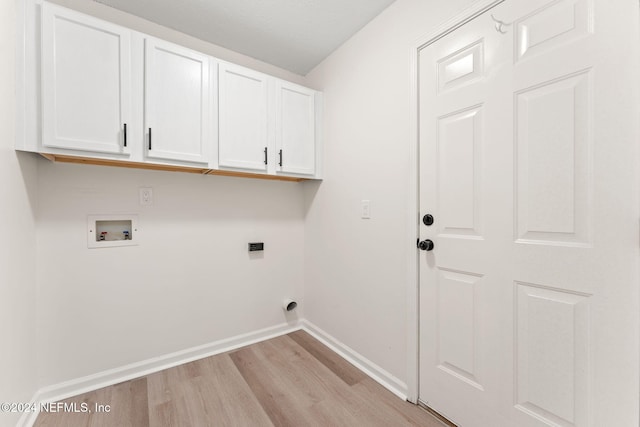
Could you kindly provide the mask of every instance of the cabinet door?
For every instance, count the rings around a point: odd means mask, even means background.
[[[126,125],[131,126],[131,104],[130,33],[127,29],[43,2],[42,9],[42,143],[44,147],[51,147],[107,153],[129,154],[131,142],[126,140]]]
[[[208,162],[210,149],[212,142],[210,132],[210,58],[203,54],[166,42],[151,38],[145,38],[145,137],[146,155],[150,158],[204,163]]]
[[[277,171],[284,173],[315,175],[315,91],[283,81],[276,81],[276,129]]]
[[[241,67],[228,64],[220,64],[219,73],[219,166],[266,172],[268,160],[268,127],[267,116],[268,94],[268,76]]]

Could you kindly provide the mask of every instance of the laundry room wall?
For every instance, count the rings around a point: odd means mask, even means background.
[[[294,324],[296,316],[286,316],[281,307],[284,297],[300,298],[299,315],[303,310],[303,187],[297,183],[81,165],[61,164],[39,159],[37,234],[38,286],[38,310],[37,323],[39,386],[45,387],[271,327]],[[302,82],[302,77],[116,10],[90,0],[55,1],[61,5],[282,78]],[[131,247],[87,249],[87,215],[136,214],[139,220],[139,245]],[[141,207],[139,200],[139,187],[153,188],[153,205]],[[247,243],[265,242],[263,254],[249,254]]]
[[[308,83],[324,90],[325,113],[323,130],[325,149],[325,178],[322,185],[306,185],[305,257],[306,261],[305,277],[306,319],[390,374],[401,383],[407,383],[408,280],[408,259],[415,249],[415,240],[408,238],[408,215],[410,155],[409,144],[411,140],[409,91],[410,85],[409,51],[414,42],[472,4],[471,0],[440,1],[432,0],[398,0],[307,75]],[[362,219],[362,200],[370,200],[370,219]]]

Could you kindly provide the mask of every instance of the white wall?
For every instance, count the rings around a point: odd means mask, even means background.
[[[301,295],[303,276],[303,188],[296,183],[90,166],[55,164],[43,160],[39,166],[38,235],[38,328],[40,384],[48,385],[287,322],[281,304],[283,297]],[[87,249],[87,215],[134,213],[139,215],[140,245],[136,247]],[[153,206],[139,206],[138,187],[153,187]],[[264,241],[265,253],[248,255],[247,242]]]
[[[409,122],[409,48],[411,43],[471,4],[471,0],[440,1],[432,0],[398,0],[306,76],[308,83],[324,91],[325,109],[324,137],[325,149],[323,185],[308,185],[306,189],[305,258],[305,315],[307,319],[402,381],[407,382],[407,279],[408,258],[415,249],[415,241],[408,238]],[[362,199],[371,200],[371,220],[360,219],[360,203]]]
[[[39,385],[43,387],[238,335],[285,323],[281,302],[287,296],[303,297],[303,274],[304,195],[302,186],[296,183],[52,163],[39,159],[37,235],[38,247],[38,347]],[[301,82],[301,77],[126,14],[89,0],[59,0],[60,4],[184,45],[284,78]],[[140,247],[87,249],[86,234],[87,214],[137,213],[143,233]],[[153,187],[154,206],[142,207],[138,201],[138,187]],[[265,252],[249,257],[246,244],[251,241],[265,241]]]
[[[28,402],[36,392],[35,335],[35,291],[36,287],[35,268],[35,228],[34,219],[35,187],[37,175],[35,160],[30,156],[17,153],[13,150],[15,131],[15,91],[14,80],[15,54],[15,0],[0,0],[0,90],[0,318],[0,402]],[[21,414],[13,413],[0,413],[0,426],[14,426]]]

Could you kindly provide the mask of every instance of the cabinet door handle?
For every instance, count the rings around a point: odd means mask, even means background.
[[[127,147],[127,125],[128,124],[124,123],[123,128],[123,143],[124,147]]]
[[[266,146],[264,149],[264,164],[267,165],[268,163],[268,149]]]
[[[279,166],[282,167],[283,161],[283,151],[281,148],[279,151]]]
[[[152,130],[153,129],[149,128],[148,133],[148,149],[151,150],[152,148]]]

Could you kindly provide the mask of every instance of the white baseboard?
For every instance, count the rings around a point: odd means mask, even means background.
[[[147,375],[156,372],[190,362],[225,352],[290,333],[302,328],[299,323],[291,324],[284,323],[279,325],[221,340],[142,361],[53,385],[41,388],[32,399],[32,403],[54,402],[91,391]],[[23,414],[16,427],[30,427],[35,423],[38,412]]]
[[[138,362],[83,377],[41,388],[33,397],[31,403],[37,404],[57,401],[140,377],[179,365],[225,352],[290,333],[300,329],[304,330],[400,398],[406,401],[408,388],[406,384],[391,374],[330,335],[310,322],[301,319],[297,324],[283,324],[240,335]],[[16,427],[31,427],[35,422],[39,412],[23,413]]]
[[[391,392],[403,400],[407,400],[408,392],[408,388],[407,384],[379,366],[372,362],[310,322],[306,320],[301,320],[300,322],[302,329],[311,335],[369,376]]]
[[[15,427],[29,427],[33,426],[35,422],[39,412],[23,412],[22,416],[19,419]],[[40,395],[38,390],[32,398],[29,403],[30,403],[31,407],[35,407],[36,404],[39,400],[38,396]]]

